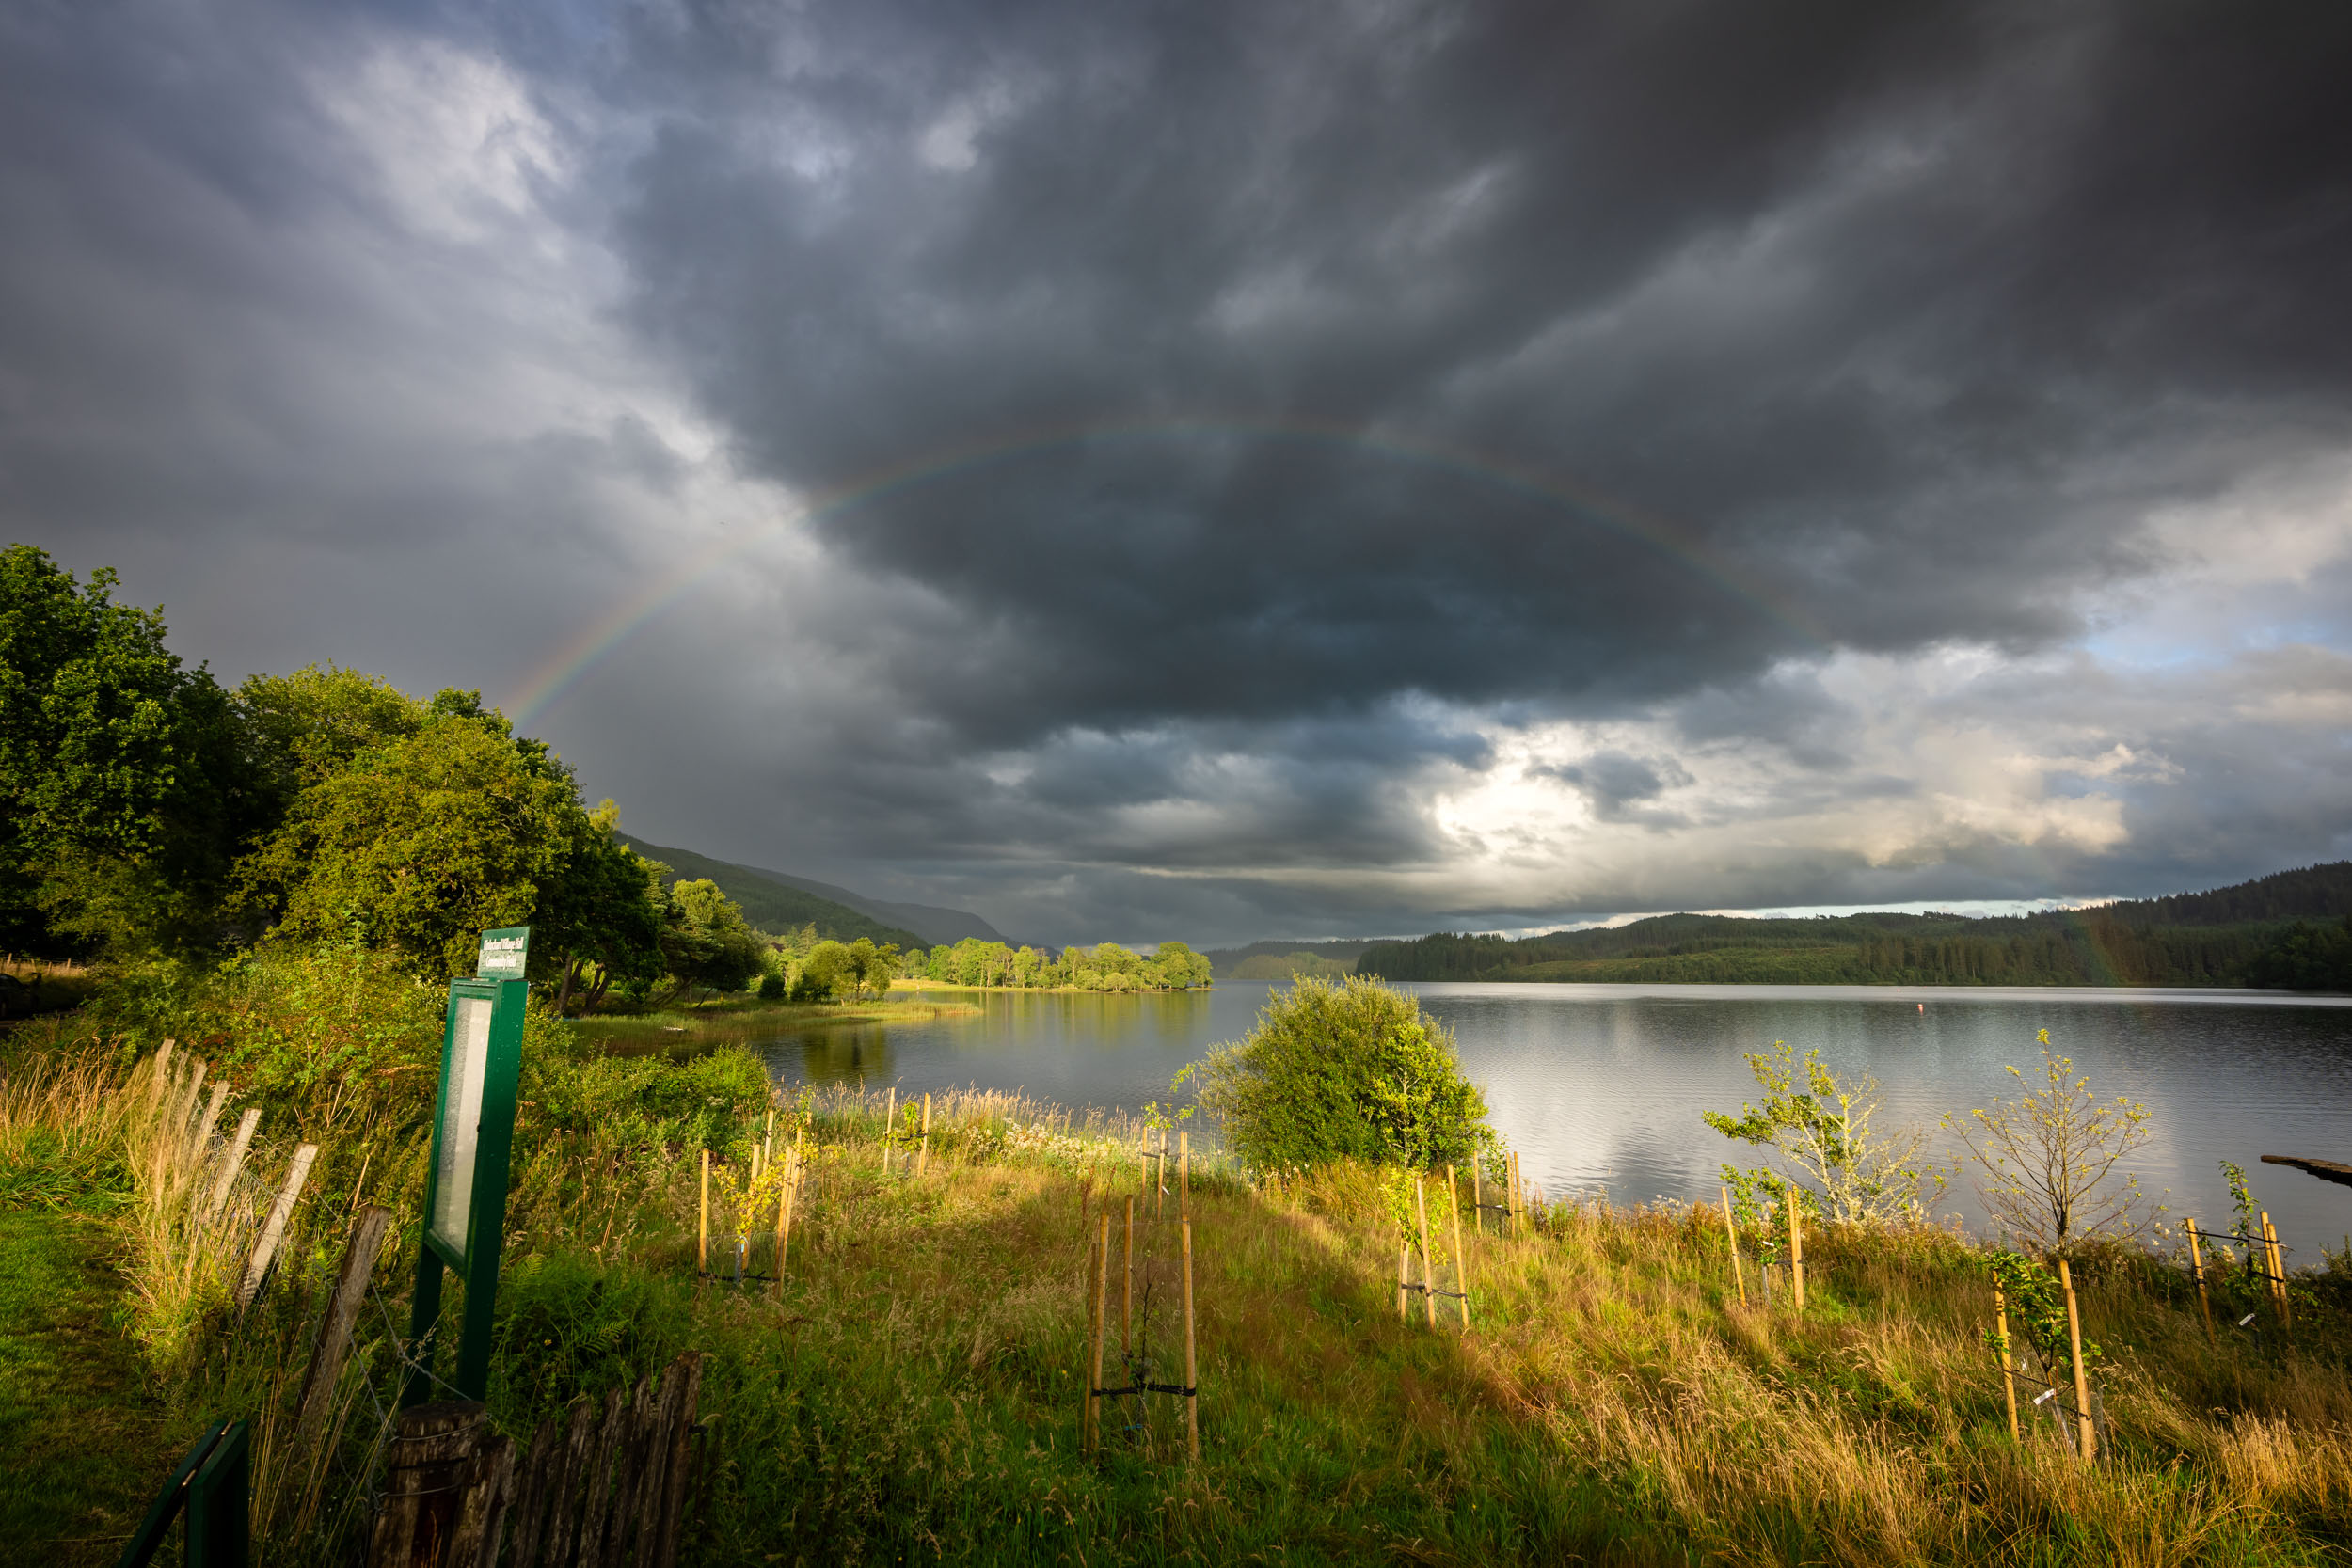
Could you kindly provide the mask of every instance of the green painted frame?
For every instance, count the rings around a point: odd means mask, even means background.
[[[446,1020],[440,1082],[421,1225],[410,1336],[412,1367],[401,1401],[405,1407],[429,1402],[437,1352],[444,1270],[456,1269],[466,1287],[456,1370],[451,1385],[463,1399],[483,1400],[486,1386],[493,1311],[499,1275],[528,982],[514,978],[453,980]],[[445,1141],[453,1135],[452,1110],[463,1114],[468,1085],[452,1082],[468,1054],[459,1049],[459,1029],[484,1006],[488,1013],[475,1108],[475,1137],[462,1241],[439,1230]]]

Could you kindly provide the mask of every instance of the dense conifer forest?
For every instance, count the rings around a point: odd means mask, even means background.
[[[1648,918],[1618,927],[1553,932],[1524,939],[1449,933],[1372,946],[1358,962],[1358,973],[1402,980],[2001,985],[2253,986],[2308,990],[2352,990],[2352,861],[2287,871],[2222,889],[2085,909],[1996,918],[1874,912],[1835,917],[1768,919],[1680,913]]]

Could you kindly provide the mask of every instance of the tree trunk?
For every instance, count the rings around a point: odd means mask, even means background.
[[[560,1018],[565,1016],[577,974],[577,968],[572,954],[567,950],[563,958],[563,977],[555,1003],[555,1010]]]

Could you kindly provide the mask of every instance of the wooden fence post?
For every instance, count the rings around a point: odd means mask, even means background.
[[[296,1404],[296,1432],[306,1440],[316,1435],[333,1403],[333,1394],[351,1343],[358,1318],[392,1212],[380,1205],[361,1209],[345,1252]]]
[[[162,1043],[153,1060],[152,1069],[153,1076],[150,1084],[149,1098],[151,1113],[158,1108],[168,1081],[171,1059],[175,1049],[175,1041],[167,1037]]]
[[[1409,1271],[1410,1243],[1401,1230],[1397,1294],[1397,1303],[1400,1322],[1407,1322],[1407,1306],[1410,1275]]]
[[[1994,1285],[1994,1300],[1996,1321],[1996,1341],[2001,1360],[2008,1429],[2013,1444],[2020,1442],[2020,1435],[2015,1386],[2015,1376],[2010,1337],[2007,1325],[2004,1291],[1996,1279]]]
[[[776,1294],[781,1295],[788,1249],[788,1241],[801,1177],[801,1158],[798,1144],[786,1154],[785,1173],[779,1196],[779,1207],[776,1229],[774,1272],[776,1276]]]
[[[1789,1186],[1785,1191],[1788,1217],[1789,1246],[1789,1267],[1792,1307],[1795,1313],[1802,1314],[1804,1307],[1804,1289],[1801,1209],[1795,1187]]]
[[[1181,1131],[1179,1134],[1179,1200],[1180,1219],[1189,1222],[1189,1162],[1188,1131]]]
[[[1454,1168],[1449,1165],[1449,1206],[1453,1242],[1455,1258],[1455,1275],[1462,1325],[1466,1333],[1470,1325],[1470,1297],[1468,1271],[1468,1254],[1463,1242]]]
[[[2283,1262],[2283,1253],[2278,1242],[2276,1230],[2265,1210],[2260,1214],[2276,1314],[2283,1334],[2292,1342],[2292,1314]]]
[[[931,1096],[927,1091],[923,1097],[921,1117],[920,1151],[918,1156],[917,1180],[922,1179],[928,1172],[928,1146],[931,1117]]]
[[[711,1159],[709,1149],[706,1148],[700,1151],[700,1177],[698,1214],[698,1275],[707,1275],[708,1217]]]
[[[1135,1198],[1130,1195],[1125,1203],[1122,1275],[1122,1365],[1133,1354],[1132,1335],[1135,1214]]]
[[[2076,1412],[2079,1423],[2079,1455],[2086,1464],[2096,1457],[2096,1435],[2090,1409],[2087,1370],[2084,1365],[2077,1304],[2068,1261],[2062,1258],[2058,1261],[2059,1277],[2066,1306]]]
[[[1473,1196],[1473,1226],[1483,1234],[1486,1228],[1485,1222],[1485,1207],[1483,1196],[1483,1156],[1474,1153],[1472,1159]]]
[[[2185,1223],[2191,1249],[2192,1275],[2196,1286],[2201,1312],[2210,1345],[2217,1343],[2216,1330],[2208,1296],[2205,1274],[2201,1260],[2201,1250],[2198,1229],[2193,1218]]]
[[[319,1148],[315,1144],[303,1144],[294,1151],[286,1177],[249,1258],[236,1298],[240,1312],[249,1307],[263,1284],[292,1212]]]
[[[194,1130],[188,1143],[186,1158],[192,1175],[210,1139],[229,1092],[229,1085],[223,1080],[215,1082],[203,1114]]]
[[[1089,1454],[1099,1449],[1101,1392],[1103,1388],[1103,1369],[1107,1285],[1108,1219],[1106,1209],[1098,1214],[1098,1229],[1093,1259],[1093,1283],[1087,1415]]]
[[[242,1113],[238,1128],[204,1211],[204,1222],[208,1225],[214,1222],[226,1203],[237,1176],[241,1170],[261,1116],[259,1108],[249,1108]]]
[[[890,1089],[886,1106],[882,1164],[882,1173],[886,1176],[890,1173],[892,1160],[892,1144],[895,1137],[895,1104],[896,1089],[894,1085]]]
[[[1748,1299],[1744,1285],[1744,1276],[1740,1259],[1739,1236],[1735,1226],[1726,1185],[1721,1188],[1724,1215],[1725,1222],[1727,1243],[1730,1254],[1740,1303],[1745,1307]]]
[[[1184,1275],[1183,1278],[1185,1346],[1185,1373],[1188,1454],[1193,1463],[1200,1459],[1200,1442],[1198,1421],[1198,1381],[1194,1307],[1192,1235],[1190,1224],[1187,1218],[1182,1225]]]
[[[1435,1284],[1428,1231],[1423,1178],[1416,1172],[1415,1191],[1422,1271],[1422,1287],[1424,1299],[1426,1326],[1434,1328],[1437,1315]]]

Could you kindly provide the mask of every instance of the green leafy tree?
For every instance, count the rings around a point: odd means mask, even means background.
[[[432,715],[430,707],[378,678],[331,664],[309,666],[289,675],[253,675],[237,687],[235,701],[253,761],[252,772],[273,819],[282,818],[299,794],[349,766],[360,753],[418,734]]]
[[[749,979],[761,972],[762,940],[743,917],[740,908],[708,879],[679,881],[669,889],[670,907],[661,944],[666,969],[682,989],[700,987],[722,992],[742,990]]]
[[[1809,1048],[1800,1061],[1786,1041],[1774,1041],[1772,1052],[1746,1055],[1751,1070],[1765,1094],[1763,1105],[1745,1104],[1738,1117],[1718,1112],[1702,1113],[1707,1124],[1729,1138],[1776,1151],[1781,1168],[1744,1172],[1725,1166],[1725,1180],[1744,1192],[1751,1182],[1779,1198],[1782,1188],[1792,1182],[1809,1194],[1814,1211],[1838,1222],[1882,1222],[1922,1215],[1922,1189],[1942,1180],[1924,1167],[1928,1132],[1915,1126],[1883,1127],[1880,1086],[1871,1075],[1842,1081],[1820,1060],[1819,1048]]]
[[[437,978],[470,972],[484,928],[532,923],[543,892],[559,886],[580,838],[581,811],[570,779],[543,750],[516,746],[494,717],[445,711],[431,716],[416,733],[368,750],[300,792],[282,825],[246,862],[243,874],[249,901],[278,911],[273,933],[281,941],[345,940],[394,950],[419,974]]]
[[[594,810],[569,821],[573,837],[533,911],[533,969],[551,969],[559,978],[555,1005],[559,1013],[569,1011],[577,995],[584,1011],[594,1012],[613,982],[650,981],[664,972],[663,941],[669,901],[663,887],[668,868],[639,855],[617,839],[618,807],[609,799]]]
[[[2122,1163],[2153,1136],[2146,1109],[2123,1098],[2103,1102],[2092,1092],[2088,1078],[2075,1076],[2071,1059],[2043,1051],[2044,1068],[2037,1080],[2029,1080],[2013,1065],[2006,1069],[2026,1086],[2014,1101],[2000,1101],[1945,1121],[1983,1171],[1980,1192],[1991,1213],[2005,1228],[2034,1250],[2047,1257],[2090,1238],[2137,1236],[2162,1212],[2149,1204]],[[2049,1044],[2047,1029],[2038,1032],[2038,1042]]]
[[[115,603],[116,574],[102,568],[83,585],[38,548],[18,545],[0,552],[0,939],[16,947],[57,951],[61,940],[127,951],[198,951],[222,937],[221,911],[240,841],[260,825],[235,713],[205,669],[187,670],[166,646],[162,613]]]
[[[1172,989],[1182,990],[1210,984],[1211,966],[1208,960],[1179,940],[1159,942],[1151,964],[1157,972],[1154,983]],[[1343,978],[1342,974],[1331,974],[1328,978]]]
[[[795,1000],[826,1000],[837,997],[852,990],[857,983],[855,966],[849,945],[834,940],[824,940],[815,944],[802,960],[800,979],[795,988]]]
[[[1495,1145],[1482,1092],[1460,1070],[1451,1036],[1442,1023],[1423,1013],[1417,999],[1375,979],[1352,978],[1337,984],[1306,979],[1270,999],[1246,1040],[1219,1048],[1178,1076],[1178,1084],[1192,1079],[1200,1106],[1220,1120],[1228,1145],[1248,1164],[1262,1168],[1309,1168],[1347,1158],[1422,1169],[1466,1162]]]

